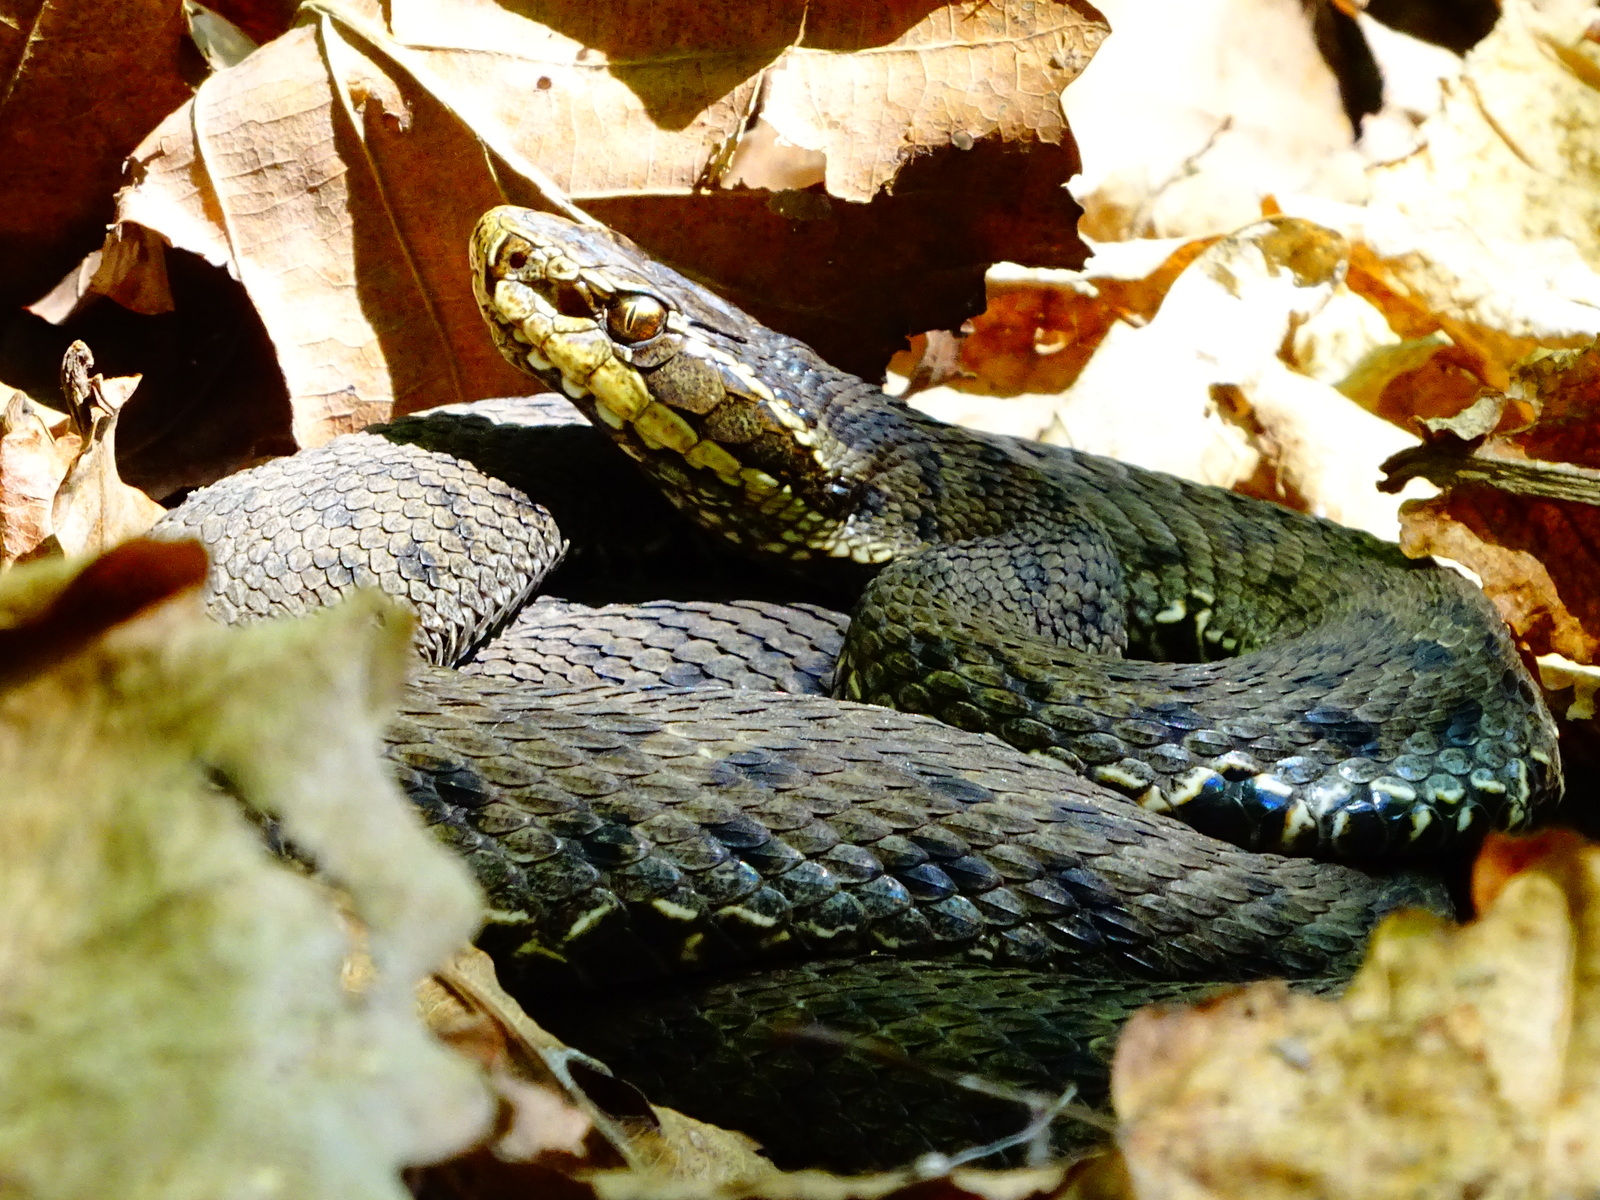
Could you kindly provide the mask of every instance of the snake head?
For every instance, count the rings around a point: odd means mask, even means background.
[[[734,541],[794,559],[820,554],[879,562],[889,554],[841,529],[855,494],[845,464],[831,458],[829,440],[818,424],[818,379],[860,388],[861,382],[826,365],[810,349],[759,324],[704,288],[650,259],[621,234],[531,210],[502,205],[481,217],[470,244],[475,297],[503,354],[516,366],[565,394],[660,483],[673,502]]]

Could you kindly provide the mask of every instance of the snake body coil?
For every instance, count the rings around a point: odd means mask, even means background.
[[[1379,862],[1526,819],[1560,787],[1551,725],[1498,622],[1479,594],[1452,575],[1337,526],[1099,458],[949,428],[918,416],[650,260],[615,235],[519,210],[494,210],[474,236],[474,282],[497,340],[512,359],[567,393],[675,505],[719,537],[699,540],[597,436],[536,398],[408,419],[222,480],[170,514],[164,533],[201,538],[212,552],[211,609],[228,620],[305,610],[363,584],[382,586],[419,610],[428,659],[388,737],[397,776],[440,837],[467,858],[491,900],[484,940],[511,986],[558,1030],[673,1102],[753,1131],[789,1161],[865,1168],[1003,1133],[1017,1110],[847,1054],[773,1045],[773,1031],[807,1019],[902,1044],[927,1062],[1049,1092],[1072,1082],[1101,1097],[1111,1034],[1131,1006],[1182,991],[1173,981],[1346,975],[1378,917],[1400,904],[1449,909],[1438,882],[1260,850]],[[566,554],[556,585],[587,603],[675,596],[688,604],[521,606]],[[853,617],[766,602],[860,595]]]
[[[811,568],[830,563],[878,569],[854,614],[835,688],[841,696],[929,714],[1059,759],[1140,803],[1252,848],[1373,862],[1435,850],[1496,825],[1518,827],[1561,788],[1552,724],[1499,619],[1479,592],[1456,575],[1361,533],[1275,506],[1071,450],[962,430],[920,415],[649,259],[618,235],[526,210],[501,207],[481,219],[472,242],[474,288],[499,345],[509,360],[567,394],[694,519],[752,552]]]

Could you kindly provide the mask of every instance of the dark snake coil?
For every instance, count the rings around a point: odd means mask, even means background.
[[[484,945],[537,1015],[667,1101],[754,1131],[782,1160],[856,1169],[995,1137],[1017,1122],[1016,1104],[966,1095],[942,1079],[772,1034],[809,1019],[911,1048],[922,1062],[1051,1092],[1073,1082],[1099,1101],[1114,1028],[1132,1006],[1206,981],[1279,975],[1322,980],[1349,972],[1376,917],[1399,904],[1448,905],[1437,883],[1233,848],[1173,818],[1264,848],[1286,843],[1365,862],[1439,851],[1493,823],[1520,823],[1559,786],[1551,724],[1492,611],[1459,579],[1347,529],[1089,456],[948,430],[893,404],[604,233],[496,209],[475,243],[481,295],[513,252],[582,295],[551,291],[539,361],[555,363],[561,338],[589,339],[590,411],[624,365],[697,439],[649,414],[595,422],[649,469],[659,492],[585,428],[536,399],[413,418],[243,473],[191,497],[163,526],[212,549],[212,610],[229,621],[304,610],[368,583],[419,609],[428,668],[389,735],[397,773],[426,820],[469,861],[491,900]],[[818,696],[828,682],[852,695],[925,709],[962,727]],[[571,603],[522,606],[566,550],[548,589],[585,602],[622,601],[591,615]],[[847,633],[824,604],[845,604],[867,584]],[[1202,656],[1232,649],[1231,658],[1172,664],[1116,655]],[[672,513],[661,494],[722,535],[707,538]],[[494,328],[526,361],[535,340]],[[845,638],[839,680],[828,660]]]

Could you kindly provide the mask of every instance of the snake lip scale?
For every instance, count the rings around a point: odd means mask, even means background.
[[[1433,563],[1408,560],[1393,545],[1310,516],[1080,452],[959,429],[922,416],[654,261],[619,235],[530,210],[500,207],[482,217],[471,241],[473,287],[497,344],[511,362],[567,395],[693,519],[752,553],[813,571],[821,564],[849,565],[870,580],[852,619],[835,686],[841,697],[921,712],[1059,760],[1138,802],[1250,848],[1370,863],[1409,859],[1470,843],[1490,827],[1523,827],[1562,789],[1553,724],[1498,617],[1477,588]]]

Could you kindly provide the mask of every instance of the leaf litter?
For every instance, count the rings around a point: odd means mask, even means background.
[[[1065,4],[889,5],[867,16],[825,6],[747,5],[735,26],[717,6],[657,5],[622,21],[585,10],[455,0],[448,4],[307,4],[296,26],[210,79],[139,147],[105,244],[33,307],[68,328],[105,297],[151,317],[175,306],[166,271],[184,251],[231,272],[260,316],[288,390],[294,438],[305,446],[390,414],[523,388],[486,345],[458,269],[466,228],[490,203],[535,201],[612,223],[845,365],[874,373],[903,334],[967,325],[893,364],[917,379],[913,403],[966,422],[1104,451],[1355,523],[1464,563],[1480,574],[1573,721],[1593,720],[1592,350],[1600,319],[1588,138],[1600,63],[1590,5],[1509,0],[1493,30],[1462,58],[1333,7],[1237,0],[1190,6],[1182,39],[1141,5],[1107,7],[1116,35],[1076,84],[1106,32],[1094,11]],[[561,1184],[602,1194],[1116,1196],[1408,1194],[1576,1195],[1593,1186],[1590,950],[1595,852],[1566,844],[1515,850],[1500,841],[1478,864],[1481,922],[1458,932],[1414,915],[1391,920],[1345,998],[1328,1002],[1267,988],[1135,1021],[1116,1062],[1117,1151],[1074,1168],[859,1179],[773,1172],[743,1141],[628,1097],[529,1024],[473,957],[457,958],[421,994],[436,1030],[486,1072],[475,1102],[500,1114],[471,1156],[411,1178],[414,1195],[490,1196]],[[73,456],[100,436],[102,464],[122,392],[101,387],[100,412],[80,428],[33,396],[11,395],[0,431],[0,526],[8,562],[63,542],[89,550],[137,530],[104,466],[85,469],[88,517],[59,496]],[[1326,51],[1328,29],[1359,30],[1383,72],[1383,94],[1364,107]],[[1392,485],[1446,490],[1401,508],[1372,489],[1386,459]],[[1276,30],[1277,61],[1252,56],[1238,29]],[[270,36],[272,19],[236,3],[218,8]],[[414,1143],[372,1168],[371,1179],[424,1156]],[[989,310],[973,316],[982,268],[1007,257],[988,277]]]

